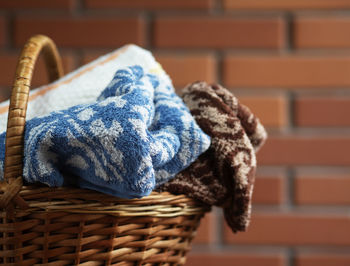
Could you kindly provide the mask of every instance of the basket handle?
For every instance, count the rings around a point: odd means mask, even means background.
[[[63,75],[63,70],[60,56],[55,45],[51,39],[43,35],[37,35],[30,38],[24,46],[17,64],[14,84],[12,90],[9,109],[8,118],[6,138],[5,151],[4,176],[4,181],[0,183],[0,189],[4,191],[0,200],[0,208],[5,208],[13,198],[18,205],[21,200],[17,194],[20,190],[22,186],[23,160],[24,135],[27,106],[30,88],[34,67],[40,52],[42,51],[46,65],[49,78],[50,81],[54,81]]]

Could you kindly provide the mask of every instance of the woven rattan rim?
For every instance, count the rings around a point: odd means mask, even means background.
[[[28,99],[31,82],[35,64],[41,50],[44,57],[50,81],[54,81],[55,80],[63,75],[63,70],[60,56],[55,45],[51,39],[42,35],[36,35],[29,40],[25,45],[22,51],[17,64],[14,84],[12,90],[9,109],[5,151],[4,179],[10,181],[19,177],[22,176],[23,163],[24,130]]]
[[[36,35],[29,39],[22,50],[17,64],[14,83],[10,100],[6,136],[5,151],[4,174],[4,179],[0,184],[0,188],[3,193],[0,199],[0,207],[11,213],[15,205],[22,208],[27,208],[28,206],[18,194],[22,187],[23,158],[24,136],[25,121],[30,87],[35,64],[41,51],[45,61],[50,81],[54,81],[63,75],[63,70],[61,60],[56,47],[51,39],[42,35]]]
[[[32,186],[27,187],[25,185],[19,194],[23,199],[27,200],[29,208],[24,211],[47,212],[52,212],[63,211],[73,213],[108,214],[114,216],[141,216],[164,217],[174,217],[182,215],[193,215],[202,213],[205,211],[209,211],[209,207],[202,206],[195,201],[190,199],[184,195],[175,195],[165,192],[161,193],[153,192],[149,196],[138,199],[123,199],[88,190],[71,188],[52,188]],[[43,198],[48,200],[42,201]],[[33,195],[33,188],[35,192]]]
[[[116,216],[141,216],[164,217],[173,217],[181,215],[186,215],[203,214],[211,209],[183,195],[175,195],[165,192],[161,193],[153,192],[148,196],[141,199],[123,199],[88,190],[68,187],[60,188],[52,188],[44,187],[40,185],[22,186],[24,131],[27,106],[31,81],[35,63],[42,50],[46,64],[50,81],[57,79],[63,75],[61,60],[56,47],[52,40],[46,36],[40,35],[36,35],[31,38],[24,47],[22,51],[17,65],[16,76],[10,101],[6,141],[6,148],[4,174],[4,181],[0,182],[0,189],[2,193],[0,200],[0,208],[4,209],[8,212],[13,212],[14,207],[24,209],[20,211],[23,215],[29,212],[54,212],[61,211],[73,213],[98,214],[106,214]]]

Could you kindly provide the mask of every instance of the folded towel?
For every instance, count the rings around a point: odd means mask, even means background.
[[[95,103],[79,105],[27,121],[25,131],[24,166],[23,177],[28,182],[41,182],[51,186],[74,185],[125,198],[141,197],[147,195],[158,185],[167,181],[190,164],[209,147],[210,139],[198,126],[181,99],[176,95],[169,79],[161,79],[157,76],[146,73],[142,67],[137,65],[124,69],[118,70],[110,83],[102,92]],[[5,132],[0,137],[0,165],[3,165],[4,156]],[[0,177],[3,177],[3,170],[0,166]]]
[[[150,52],[135,45],[126,45],[83,66],[52,83],[30,91],[27,115],[27,120],[39,116],[47,115],[51,112],[66,109],[79,104],[93,103],[112,79],[115,73],[118,69],[122,69],[132,65],[139,65],[143,68],[145,72],[155,74],[159,79],[163,79],[170,83],[169,78],[161,66],[155,59]],[[0,133],[6,131],[8,107],[10,101],[0,102]]]
[[[215,205],[223,207],[226,221],[233,231],[244,231],[249,223],[251,208],[251,199],[256,167],[256,158],[255,153],[263,144],[267,136],[266,131],[257,118],[250,111],[247,107],[239,103],[236,97],[224,88],[218,85],[211,86],[203,82],[197,82],[190,85],[183,90],[182,98],[200,126],[212,139],[210,148],[204,153],[192,164],[173,179],[156,190],[161,191],[168,191],[175,194],[185,194],[208,205]]]

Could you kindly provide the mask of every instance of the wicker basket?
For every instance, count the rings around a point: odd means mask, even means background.
[[[31,38],[25,46],[18,61],[15,81],[11,97],[7,129],[4,181],[0,183],[1,192],[0,197],[1,216],[0,233],[0,265],[149,265],[154,264],[177,265],[185,263],[185,258],[202,216],[209,209],[183,195],[176,196],[168,193],[154,193],[141,199],[126,200],[87,190],[71,188],[50,188],[42,186],[22,186],[23,138],[28,97],[34,64],[42,49],[50,80],[54,80],[63,75],[60,57],[52,40],[45,36],[39,35]]]

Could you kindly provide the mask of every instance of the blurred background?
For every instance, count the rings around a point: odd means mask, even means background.
[[[203,220],[192,250],[188,258],[188,265],[283,266],[350,266],[350,34],[350,0],[117,0],[0,0],[0,101],[8,98],[20,49],[28,38],[35,34],[46,34],[56,42],[62,55],[66,73],[90,61],[127,43],[134,43],[152,51],[173,80],[178,91],[188,83],[197,80],[221,83],[235,94],[259,116],[269,132],[270,138],[258,156],[259,169],[254,193],[253,216],[248,232],[234,234],[226,227],[220,210],[216,209]],[[34,73],[34,86],[47,83],[45,67],[40,61]]]

